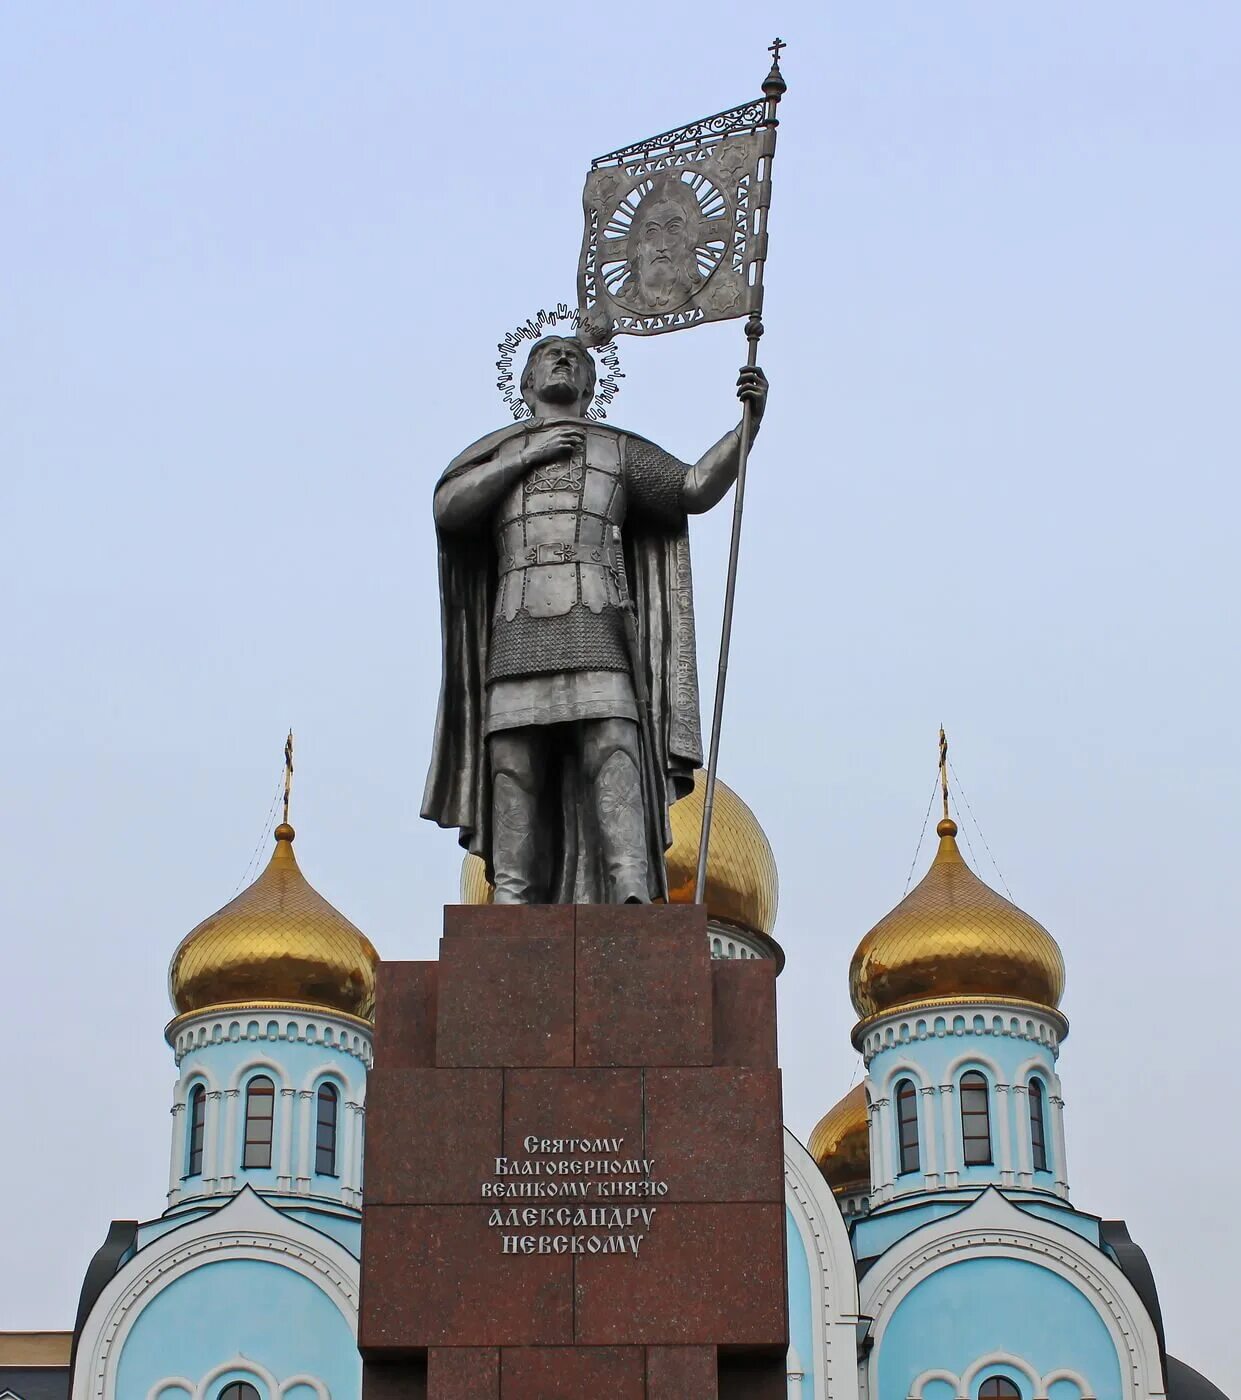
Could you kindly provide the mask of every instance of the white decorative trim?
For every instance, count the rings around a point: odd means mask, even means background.
[[[893,1246],[862,1280],[860,1303],[861,1313],[875,1318],[874,1345],[868,1362],[870,1394],[878,1394],[883,1334],[901,1302],[916,1286],[941,1269],[972,1258],[1015,1258],[1033,1262],[1064,1279],[1091,1303],[1112,1338],[1122,1376],[1123,1394],[1131,1400],[1164,1400],[1158,1341],[1150,1318],[1132,1285],[1108,1256],[1065,1227],[1018,1209],[997,1190],[990,1187],[964,1211],[916,1229]]]
[[[1047,1048],[1054,1059],[1058,1056],[1064,1023],[1057,1013],[1048,1013],[1031,1006],[979,1001],[955,1003],[899,1009],[866,1025],[858,1046],[868,1067],[876,1055],[927,1040],[951,1037],[992,1036],[1031,1041]],[[958,1017],[963,1023],[959,1030],[954,1023]]]
[[[797,1380],[797,1390],[790,1385],[789,1394],[801,1400],[859,1400],[856,1331],[859,1316],[856,1271],[850,1239],[837,1202],[810,1153],[786,1127],[784,1132],[786,1205],[796,1223],[810,1269],[813,1382],[809,1376]]]
[[[170,1039],[178,1067],[187,1054],[219,1044],[247,1042],[294,1042],[319,1045],[328,1050],[351,1056],[369,1070],[373,1060],[372,1029],[359,1021],[347,1020],[332,1013],[282,1007],[242,1006],[207,1010],[174,1022]],[[277,1028],[274,1036],[269,1032],[273,1023]]]
[[[195,1269],[218,1260],[248,1259],[279,1264],[309,1280],[331,1299],[356,1337],[359,1264],[349,1251],[333,1239],[274,1209],[247,1187],[223,1207],[160,1236],[132,1257],[107,1284],[86,1320],[78,1345],[72,1400],[111,1400],[116,1392],[116,1373],[126,1338],[144,1308],[159,1292]]]
[[[1048,1400],[1050,1386],[1060,1381],[1068,1381],[1077,1387],[1080,1400],[1096,1400],[1093,1389],[1081,1374],[1068,1368],[1061,1368],[1042,1376],[1024,1359],[1010,1353],[995,1351],[975,1360],[960,1377],[949,1371],[938,1369],[925,1371],[916,1378],[909,1391],[908,1400],[921,1400],[926,1385],[932,1382],[943,1382],[952,1386],[955,1400],[971,1400],[975,1382],[984,1371],[1001,1366],[1017,1371],[1026,1379],[1030,1386],[1032,1400]]]

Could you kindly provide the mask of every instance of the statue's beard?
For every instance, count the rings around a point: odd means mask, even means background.
[[[546,402],[562,405],[577,403],[582,394],[582,390],[575,380],[569,377],[553,376],[540,389],[540,397]]]

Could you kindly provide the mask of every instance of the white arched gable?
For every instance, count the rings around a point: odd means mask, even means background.
[[[142,1309],[161,1291],[202,1264],[229,1259],[246,1259],[278,1264],[310,1280],[331,1299],[355,1335],[357,1331],[359,1264],[352,1254],[335,1240],[271,1207],[247,1186],[224,1206],[158,1237],[137,1253],[110,1280],[95,1303],[78,1340],[71,1400],[111,1400],[116,1394],[117,1371],[124,1344]],[[185,1386],[180,1377],[168,1377],[155,1388]],[[255,1362],[238,1361],[239,1367],[253,1369]],[[196,1397],[201,1391],[197,1381],[189,1392]],[[307,1378],[299,1378],[302,1384],[316,1384]]]
[[[984,1072],[989,1079],[992,1087],[1008,1084],[1004,1073],[994,1059],[977,1049],[972,1049],[957,1056],[946,1069],[942,1082],[955,1085],[963,1074],[972,1069]]]
[[[810,1268],[812,1356],[797,1358],[798,1367],[808,1363],[814,1378],[812,1388],[807,1374],[798,1393],[801,1400],[858,1400],[857,1354],[858,1292],[855,1265],[848,1231],[837,1202],[814,1159],[787,1127],[784,1132],[786,1204],[799,1233]]]
[[[274,1061],[264,1057],[257,1057],[247,1060],[236,1068],[230,1080],[229,1088],[237,1092],[256,1074],[265,1074],[272,1078],[277,1093],[287,1086],[287,1069]]]
[[[883,1097],[891,1097],[897,1082],[904,1078],[911,1078],[922,1088],[928,1089],[935,1086],[924,1066],[907,1059],[902,1059],[885,1071],[882,1087],[876,1092],[872,1088],[872,1098]]]
[[[901,1239],[871,1268],[860,1283],[860,1313],[873,1319],[874,1344],[867,1362],[870,1394],[878,1396],[883,1334],[902,1301],[916,1286],[941,1269],[974,1258],[1014,1258],[1036,1263],[1063,1278],[1091,1303],[1112,1339],[1126,1395],[1132,1400],[1164,1400],[1159,1344],[1154,1326],[1136,1291],[1116,1264],[1102,1251],[1077,1234],[1042,1217],[1019,1209],[992,1187],[959,1214],[927,1224]],[[1070,1371],[1037,1378],[1036,1400],[1055,1379],[1076,1382],[1083,1398],[1093,1395],[1085,1379]],[[921,1385],[932,1379],[950,1380],[957,1396],[967,1395],[967,1378],[929,1372],[918,1378]],[[1027,1366],[998,1353],[970,1366],[969,1376],[986,1364],[1009,1364],[1026,1371]]]

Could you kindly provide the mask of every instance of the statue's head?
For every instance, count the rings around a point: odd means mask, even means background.
[[[594,397],[597,373],[594,361],[585,345],[578,338],[550,335],[536,342],[530,351],[520,381],[521,396],[534,413],[537,405],[540,401],[584,416]]]
[[[703,279],[695,256],[702,219],[697,197],[686,184],[674,176],[666,175],[658,179],[638,203],[630,228],[629,279],[624,300],[640,303],[653,309],[680,305]]]

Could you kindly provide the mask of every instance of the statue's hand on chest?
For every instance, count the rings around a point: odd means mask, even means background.
[[[530,492],[580,488],[586,440],[585,427],[574,424],[563,424],[531,433],[521,451],[522,464],[529,469],[524,479],[525,491]]]

